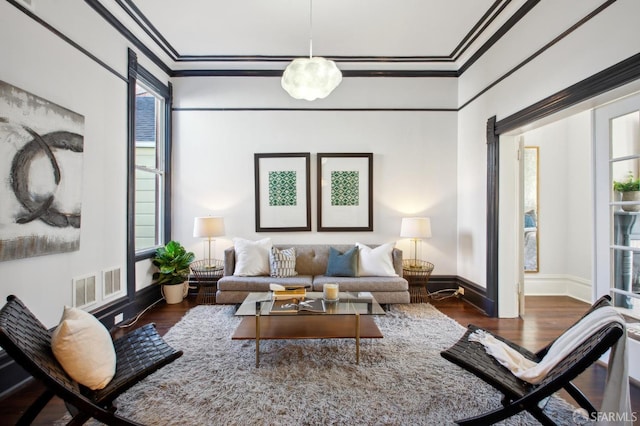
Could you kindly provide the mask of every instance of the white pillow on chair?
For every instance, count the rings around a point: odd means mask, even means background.
[[[359,276],[398,276],[393,265],[392,252],[396,243],[389,243],[383,244],[375,248],[371,248],[361,243],[355,243],[359,250]]]
[[[272,246],[271,238],[267,238],[256,241],[252,241],[240,238],[234,238],[235,262],[235,266],[234,275],[239,276],[261,276],[270,274],[269,254]]]
[[[54,355],[65,371],[73,380],[93,390],[102,389],[109,383],[115,374],[116,368],[116,356],[112,339],[108,331],[100,321],[92,315],[80,309],[65,306],[59,326],[52,332],[51,345]]]

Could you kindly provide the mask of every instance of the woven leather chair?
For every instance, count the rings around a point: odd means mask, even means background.
[[[563,387],[579,405],[591,414],[597,411],[586,397],[571,381],[580,374],[618,341],[623,334],[623,328],[618,322],[612,322],[598,330],[594,330],[593,334],[553,368],[540,383],[533,385],[518,379],[509,370],[498,363],[494,358],[487,354],[482,344],[468,341],[468,336],[480,327],[470,325],[464,336],[450,348],[440,353],[445,358],[472,373],[492,386],[503,394],[502,407],[484,414],[456,421],[459,425],[489,425],[505,419],[526,410],[544,425],[556,425],[539,407],[539,403]],[[524,348],[499,336],[492,334],[496,338],[506,343],[529,359],[537,362],[542,359],[549,349],[553,341],[535,354]],[[585,315],[602,306],[610,306],[610,296],[605,296],[594,303]]]
[[[21,417],[18,424],[30,424],[55,394],[64,400],[73,416],[70,425],[82,424],[91,417],[110,425],[135,425],[136,423],[116,415],[116,410],[112,403],[119,395],[150,374],[180,357],[183,353],[167,345],[157,332],[153,323],[143,326],[114,341],[116,356],[116,372],[114,377],[104,389],[93,391],[77,383],[68,376],[55,358],[51,349],[51,333],[16,296],[7,296],[7,302],[0,312],[0,344],[13,359],[35,378],[43,383],[46,389]]]

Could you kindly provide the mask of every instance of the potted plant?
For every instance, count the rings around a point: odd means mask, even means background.
[[[187,286],[185,284],[188,278],[189,272],[189,266],[196,256],[191,252],[187,252],[185,248],[179,243],[175,241],[170,241],[163,247],[157,249],[152,262],[159,270],[152,275],[155,282],[163,286],[162,289],[163,295],[168,304],[180,303],[186,295]]]
[[[626,181],[621,182],[615,181],[613,183],[613,188],[615,191],[620,192],[622,196],[621,201],[629,201],[640,202],[640,179],[634,179],[633,173],[629,172],[628,176]],[[640,211],[640,204],[635,204],[633,205],[622,205],[622,210],[630,212],[635,212]]]

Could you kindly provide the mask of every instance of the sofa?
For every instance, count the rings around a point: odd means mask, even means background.
[[[268,275],[252,276],[245,276],[233,275],[236,268],[236,250],[231,246],[224,251],[224,270],[223,275],[218,282],[218,289],[216,295],[216,303],[223,304],[235,304],[242,303],[249,292],[268,292],[271,283],[283,285],[303,285],[310,291],[322,292],[325,283],[338,283],[340,291],[359,292],[371,292],[378,303],[383,304],[410,303],[410,297],[407,280],[402,277],[402,251],[396,248],[391,250],[391,260],[396,276],[326,276],[330,249],[331,247],[341,252],[346,252],[354,247],[354,245],[302,244],[297,245],[272,245],[280,250],[295,248],[295,270],[298,275],[283,277],[273,277]],[[371,245],[367,246],[375,249],[378,245]]]

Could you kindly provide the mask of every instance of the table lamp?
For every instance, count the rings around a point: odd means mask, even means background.
[[[429,238],[432,236],[430,218],[426,217],[416,217],[412,218],[403,218],[401,224],[400,237],[411,238],[414,244],[414,253],[412,259],[412,268],[418,268],[417,255],[417,242],[425,238]]]
[[[214,237],[222,236],[225,232],[224,227],[224,219],[221,217],[212,217],[196,217],[194,220],[194,227],[193,236],[199,238],[206,238],[208,241],[208,259],[207,268],[211,268],[213,267],[211,255],[211,243],[213,240],[214,246],[214,253],[215,251],[215,241]]]

